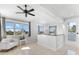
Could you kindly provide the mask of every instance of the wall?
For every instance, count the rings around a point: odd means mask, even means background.
[[[31,31],[32,34],[31,39],[33,39],[33,41],[37,41],[38,30],[38,26],[37,28],[38,24],[46,24],[44,25],[48,27],[48,25],[56,25],[57,27],[57,34],[64,34],[63,28],[64,30],[63,26],[63,22],[62,19],[61,19],[57,17],[52,13],[46,9],[38,5],[35,6],[36,8],[35,15],[34,19],[32,16],[31,23],[31,29],[32,33]],[[36,6],[37,6],[38,7],[36,7]]]

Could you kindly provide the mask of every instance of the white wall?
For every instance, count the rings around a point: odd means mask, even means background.
[[[32,31],[32,34],[31,34],[32,36],[31,37],[34,41],[37,41],[37,35],[38,35],[38,27],[37,26],[38,26],[38,24],[45,24],[47,27],[50,24],[50,25],[56,25],[57,26],[57,34],[64,34],[64,31],[63,31],[63,22],[62,19],[59,18],[55,16],[55,15],[46,9],[38,5],[37,5],[33,7],[36,7],[35,16],[34,18],[32,17],[32,19],[31,19],[31,25],[32,27],[31,27],[32,30],[31,31]],[[37,7],[36,7],[37,6]]]

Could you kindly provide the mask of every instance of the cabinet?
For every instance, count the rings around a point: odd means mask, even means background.
[[[56,50],[62,48],[64,45],[64,35],[48,35],[40,34],[42,35],[38,35],[37,40],[38,44],[48,48],[51,49]]]

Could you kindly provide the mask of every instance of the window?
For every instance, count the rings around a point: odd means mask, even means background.
[[[44,33],[44,25],[38,25],[38,33],[41,33],[39,34]]]
[[[49,33],[56,33],[56,26],[49,26]]]
[[[5,23],[6,35],[14,35],[14,24],[11,22],[7,22]]]
[[[22,29],[23,33],[24,31],[27,35],[29,32],[29,23],[25,24],[22,24],[23,28]]]
[[[6,31],[6,35],[20,35],[24,32],[26,33],[24,34],[29,34],[29,23],[23,24],[25,23],[16,23],[8,21],[6,21],[5,24]]]
[[[17,35],[21,35],[23,31],[24,33],[25,31],[25,34],[29,33],[29,24],[28,23],[26,24],[21,24],[17,23],[15,26],[15,34]]]
[[[17,35],[21,35],[22,33],[22,24],[16,23],[15,26],[15,34]]]
[[[76,32],[76,23],[72,22],[71,21],[68,25],[68,31],[71,32]]]

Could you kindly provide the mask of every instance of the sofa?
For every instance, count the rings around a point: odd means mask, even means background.
[[[0,43],[0,50],[9,50],[14,47],[17,46],[18,46],[19,41],[17,40],[19,39],[13,38],[4,38],[6,39],[2,39],[2,41]]]

